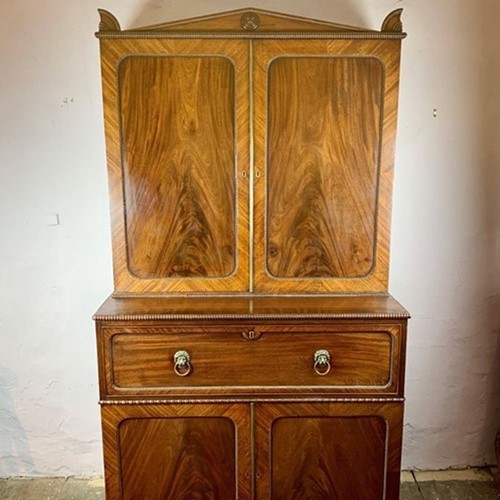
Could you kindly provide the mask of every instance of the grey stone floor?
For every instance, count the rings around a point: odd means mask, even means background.
[[[404,471],[402,475],[401,500],[495,500],[500,499],[500,493],[494,488],[493,479],[490,469],[469,469],[461,471],[415,472]],[[0,479],[0,500],[104,500],[104,491],[102,478],[71,478],[14,478]]]
[[[493,500],[500,499],[500,493],[495,487],[493,478],[494,471],[488,468],[483,469],[471,469],[455,471],[406,471],[402,473],[401,494],[401,500]]]

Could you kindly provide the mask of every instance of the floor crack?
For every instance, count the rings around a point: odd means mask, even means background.
[[[414,470],[410,471],[416,485],[421,497],[424,498],[424,496],[419,484],[416,478],[414,471],[412,471]]]

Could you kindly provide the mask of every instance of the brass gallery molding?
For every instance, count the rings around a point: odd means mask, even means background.
[[[180,399],[122,400],[100,400],[98,404],[102,406],[139,405],[189,404],[233,403],[231,404],[244,403],[295,403],[299,402],[306,403],[381,403],[402,403],[406,400],[403,398],[341,398],[336,397],[324,398],[299,397],[291,398],[242,398],[235,397],[231,398]]]
[[[209,38],[220,39],[284,39],[338,39],[342,40],[355,39],[369,40],[392,39],[400,40],[406,38],[406,33],[384,32],[177,32],[155,31],[119,31],[117,32],[109,31],[103,32],[96,32],[95,36],[100,39],[143,39],[156,38],[154,39],[183,38],[188,39],[192,38],[211,39]]]
[[[349,313],[307,313],[285,314],[250,314],[150,314],[128,315],[94,315],[93,319],[97,321],[152,321],[165,320],[169,321],[212,320],[242,320],[246,319],[265,320],[273,320],[277,319],[284,320],[307,319],[406,319],[410,316],[405,313],[377,314]]]

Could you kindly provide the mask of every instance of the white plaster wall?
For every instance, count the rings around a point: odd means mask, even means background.
[[[163,1],[111,0],[25,0],[18,2],[0,0],[0,263],[0,476],[96,474],[102,473],[95,346],[91,315],[112,288],[107,188],[102,123],[98,44],[93,35],[98,23],[96,10],[99,6],[115,13],[124,28],[247,6],[247,0],[179,0]],[[405,7],[404,24],[411,36],[404,42],[400,116],[394,203],[391,291],[413,314],[409,336],[404,466],[430,469],[492,462],[492,439],[500,418],[499,280],[500,158],[500,46],[496,32],[500,11],[499,0],[295,0],[255,1],[251,5],[303,15],[377,28],[390,9]]]

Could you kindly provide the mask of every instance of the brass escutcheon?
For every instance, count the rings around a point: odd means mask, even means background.
[[[242,335],[245,340],[256,340],[260,338],[262,334],[261,333],[261,332],[251,329],[242,332]]]

